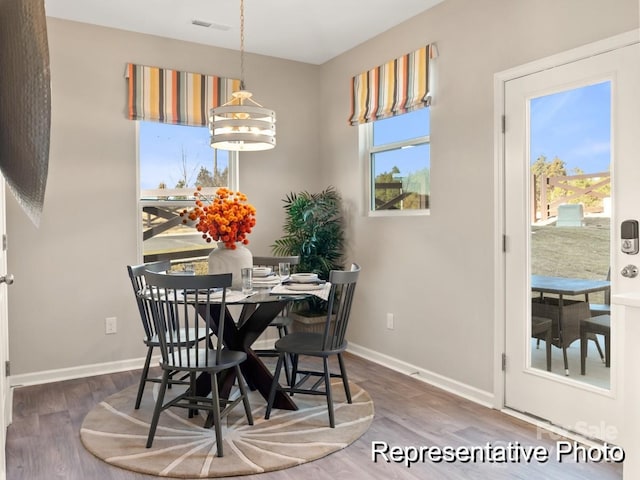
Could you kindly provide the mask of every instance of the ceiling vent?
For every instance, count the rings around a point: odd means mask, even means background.
[[[210,22],[197,19],[193,19],[191,23],[196,26],[218,30],[225,31],[230,30],[231,26],[223,24],[218,24]]]

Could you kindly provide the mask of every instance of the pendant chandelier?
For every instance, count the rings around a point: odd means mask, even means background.
[[[210,142],[211,148],[236,151],[255,151],[271,149],[276,146],[276,115],[274,111],[264,107],[253,100],[251,92],[245,90],[244,79],[244,0],[240,0],[240,51],[241,75],[240,90],[232,93],[232,98],[226,103],[219,107],[210,109],[209,118]]]

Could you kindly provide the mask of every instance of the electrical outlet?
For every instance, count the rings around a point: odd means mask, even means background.
[[[392,313],[387,313],[386,319],[387,321],[387,329],[392,330],[394,329],[394,314]]]
[[[115,317],[107,317],[105,320],[105,334],[113,334],[117,333],[117,318]]]

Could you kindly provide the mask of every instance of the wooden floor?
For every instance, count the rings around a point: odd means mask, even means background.
[[[256,480],[291,480],[303,478],[307,480],[416,479],[622,479],[622,466],[618,464],[561,462],[555,461],[556,439],[537,432],[535,427],[505,414],[481,406],[349,354],[346,359],[350,380],[365,388],[374,400],[375,418],[370,428],[361,438],[345,449],[319,460],[293,468],[254,476]],[[79,429],[85,415],[102,399],[138,381],[139,370],[15,389],[13,423],[8,429],[7,444],[7,480],[137,480],[155,478],[112,467],[98,459],[84,449],[79,438]],[[447,447],[497,445],[519,442],[523,447],[541,446],[551,453],[549,462],[491,463],[435,463],[429,460],[407,467],[401,463],[372,462],[372,442],[385,441],[391,446],[410,447],[432,446]]]

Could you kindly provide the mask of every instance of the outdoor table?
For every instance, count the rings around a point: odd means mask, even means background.
[[[586,310],[588,311],[589,293],[610,290],[610,280],[601,280],[534,275],[533,275],[531,277],[531,291],[540,293],[541,298],[546,294],[556,294],[558,299],[557,312],[558,342],[563,351],[563,357],[565,370],[565,374],[569,376],[567,353],[566,349],[568,339],[564,338],[567,325],[565,325],[565,315],[566,317],[564,296],[585,295]]]

